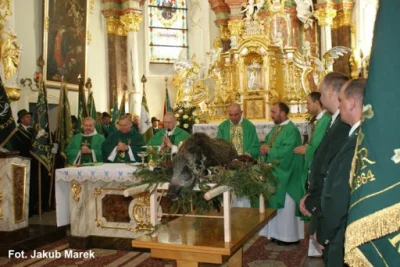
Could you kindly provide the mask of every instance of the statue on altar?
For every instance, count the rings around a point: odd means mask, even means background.
[[[240,12],[245,14],[245,19],[248,23],[249,22],[252,20],[257,20],[259,19],[258,14],[264,6],[265,2],[265,0],[248,0],[248,2],[244,10],[243,10]]]
[[[304,24],[304,28],[307,29],[311,27],[313,22],[312,17],[314,12],[312,0],[295,0],[296,6],[296,10],[298,19]]]
[[[272,40],[272,44],[280,48],[281,53],[284,53],[283,46],[284,48],[284,43],[283,36],[281,32],[277,32],[276,35],[273,36]]]
[[[192,59],[187,60],[180,56],[178,61],[175,62],[174,67],[174,72],[173,81],[172,81],[174,85],[177,89],[176,99],[176,103],[184,101],[190,102],[192,98],[193,92],[193,87],[194,81],[198,78],[200,71],[200,65],[193,60],[195,56],[192,56]]]
[[[260,89],[261,85],[261,80],[260,82],[261,74],[261,66],[255,61],[253,61],[248,67],[248,88],[252,90],[256,90]]]
[[[252,19],[255,9],[254,0],[248,0],[248,1],[247,5],[243,11],[241,11],[241,13],[245,13],[245,19],[246,21],[250,21]]]
[[[208,78],[206,77],[207,75],[206,66],[203,64],[199,64],[195,59],[195,53],[189,61],[180,56],[180,60],[176,61],[174,65],[174,74],[172,82],[177,90],[176,99],[174,103],[187,102],[194,106],[198,106],[203,103],[207,102],[208,94],[206,89],[205,82]]]

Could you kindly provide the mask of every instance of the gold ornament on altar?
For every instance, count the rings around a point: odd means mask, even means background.
[[[149,231],[153,229],[150,219],[150,199],[149,195],[145,195],[145,196],[136,198],[138,199],[134,206],[132,212],[133,216],[136,221],[135,233],[136,232]]]
[[[8,33],[8,38],[2,41],[0,53],[2,61],[4,68],[4,75],[6,80],[10,79],[13,75],[17,72],[20,59],[20,52],[21,50],[19,45],[17,44],[16,39],[16,35]]]
[[[1,1],[0,6],[0,51],[1,63],[3,64],[4,80],[8,80],[18,72],[18,68],[20,60],[21,47],[17,43],[17,36],[9,29],[9,25],[8,18],[12,13],[11,6],[11,2],[9,1]],[[9,86],[6,84],[5,86],[7,95],[10,101],[15,101],[19,100],[20,96],[20,89],[15,86]]]
[[[174,75],[172,81],[173,84],[177,90],[175,103],[181,103],[185,102],[197,107],[201,106],[207,103],[208,99],[208,94],[205,83],[207,82],[206,79],[207,73],[204,64],[199,64],[196,60],[195,54],[192,55],[191,59],[187,60],[183,54],[179,56],[179,60],[176,61],[174,65]],[[181,53],[185,53],[182,49]]]
[[[267,2],[268,10],[274,14],[275,13],[284,13],[285,7],[285,0],[267,0]]]

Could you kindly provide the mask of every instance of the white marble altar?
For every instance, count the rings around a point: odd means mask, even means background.
[[[29,207],[30,165],[30,159],[18,156],[18,154],[15,156],[0,156],[0,232],[10,232],[29,227],[28,226]]]
[[[206,134],[213,138],[216,138],[219,124],[215,123],[211,123],[209,124],[194,124],[193,127],[193,133],[196,133],[201,132]],[[272,128],[273,128],[274,124],[273,122],[255,122],[254,124],[256,128],[257,134],[260,141],[264,141],[265,137]],[[294,122],[299,129],[299,130],[302,135],[306,135],[307,133],[307,126],[308,122],[306,121],[302,121],[298,122],[294,121]]]
[[[72,237],[79,237],[98,236],[128,238],[134,238],[144,233],[139,230],[150,224],[149,210],[148,202],[149,200],[148,195],[139,195],[127,198],[123,197],[123,191],[138,181],[134,174],[135,174],[137,167],[129,164],[102,164],[104,165],[85,167],[71,167],[56,170],[56,198],[57,226],[70,224]]]

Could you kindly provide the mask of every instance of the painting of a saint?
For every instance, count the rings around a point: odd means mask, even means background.
[[[86,76],[86,46],[87,12],[87,0],[45,0],[45,19],[48,18],[48,29],[44,29],[44,56],[45,60],[44,75],[49,85],[56,84],[61,81],[62,76],[69,84],[78,85],[78,75]]]

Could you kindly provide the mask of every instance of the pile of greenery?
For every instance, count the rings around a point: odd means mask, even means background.
[[[213,209],[220,211],[222,200],[222,195],[208,201],[203,198],[204,194],[213,188],[208,184],[215,184],[215,186],[221,186],[223,185],[231,187],[234,193],[238,198],[248,196],[252,203],[256,204],[259,200],[259,196],[262,195],[267,203],[276,190],[277,182],[272,173],[272,169],[276,166],[277,162],[258,162],[250,157],[246,156],[239,156],[226,166],[209,167],[207,170],[203,163],[196,167],[194,163],[188,163],[189,167],[193,170],[193,174],[200,191],[195,191],[191,188],[183,187],[179,192],[179,199],[171,203],[168,213],[172,215],[178,213],[185,214],[190,213],[203,214]],[[173,162],[170,160],[159,160],[156,167],[152,170],[146,167],[142,167],[136,172],[136,176],[142,179],[138,185],[143,184],[148,184],[152,185],[166,183],[171,181],[173,170]],[[193,207],[193,212],[190,208]]]

